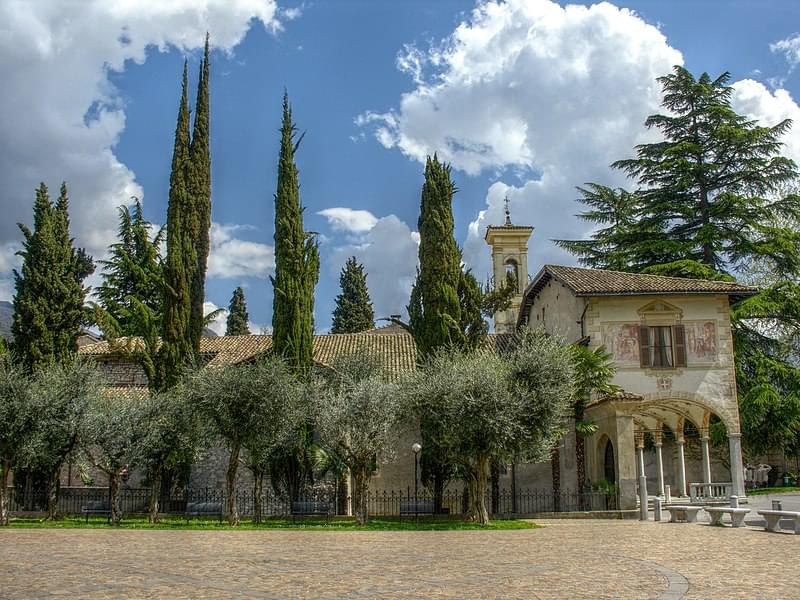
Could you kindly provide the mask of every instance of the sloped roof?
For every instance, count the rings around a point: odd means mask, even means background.
[[[568,287],[578,296],[643,295],[651,294],[664,295],[686,295],[697,294],[728,295],[740,299],[758,293],[756,288],[732,282],[703,280],[583,268],[552,265],[545,265],[527,287],[525,291],[525,298],[534,296],[552,279],[556,279]]]
[[[313,347],[313,359],[317,364],[328,365],[336,357],[364,350],[379,357],[382,363],[394,377],[413,371],[416,365],[416,347],[412,336],[404,331],[388,334],[377,334],[369,332],[354,334],[334,334],[314,336]],[[206,366],[220,366],[247,362],[267,352],[272,346],[272,339],[270,335],[241,335],[201,339],[200,353],[208,359]],[[105,341],[79,348],[79,354],[96,357],[112,355],[141,347],[141,340],[137,339],[123,340],[114,346]],[[512,347],[514,336],[509,334],[489,334],[484,345],[485,351],[494,352],[504,352]]]

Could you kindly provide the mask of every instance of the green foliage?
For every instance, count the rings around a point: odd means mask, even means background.
[[[313,355],[313,324],[314,291],[319,275],[319,250],[314,235],[304,230],[299,192],[298,170],[293,159],[303,136],[295,142],[296,130],[286,92],[283,101],[283,112],[277,186],[275,197],[275,276],[271,278],[274,292],[273,309],[273,350],[285,359],[292,369],[298,372],[306,372],[311,368]]]
[[[29,378],[22,369],[12,363],[8,356],[0,356],[0,526],[9,524],[9,512],[7,493],[12,466],[19,461],[23,447],[27,442],[35,426],[36,415],[33,410]]]
[[[162,332],[162,342],[158,354],[155,375],[155,389],[166,389],[176,384],[181,374],[192,359],[193,347],[189,332],[192,302],[191,295],[191,286],[197,258],[193,240],[188,233],[191,229],[192,218],[186,174],[190,164],[189,114],[188,97],[188,68],[185,62],[182,83],[182,92],[179,106],[171,167],[166,236],[167,254],[164,266],[164,290]]]
[[[211,186],[209,138],[209,49],[207,36],[199,81],[193,135],[189,134],[190,122],[188,99],[188,66],[184,64],[181,95],[173,150],[166,229],[167,255],[164,267],[162,339],[155,366],[155,389],[164,390],[176,384],[181,374],[196,360],[205,321],[203,317],[204,290],[207,260],[210,246],[209,235],[211,212]]]
[[[137,464],[138,454],[142,439],[146,436],[148,421],[147,403],[134,396],[116,395],[107,392],[95,395],[91,398],[86,417],[85,431],[82,441],[82,449],[93,465],[107,475],[110,483],[110,503],[112,524],[118,525],[122,515],[119,501],[119,488],[121,479],[128,469]]]
[[[209,88],[210,67],[209,60],[209,41],[207,33],[205,43],[204,54],[200,70],[191,143],[189,150],[189,165],[186,172],[188,193],[191,209],[191,222],[187,228],[187,235],[194,245],[195,262],[190,282],[191,311],[189,321],[188,335],[195,352],[199,352],[200,342],[204,327],[203,308],[205,297],[205,281],[207,269],[207,261],[210,249],[211,205],[210,111]]]
[[[110,259],[99,261],[103,268],[102,281],[95,291],[100,306],[106,313],[101,324],[110,325],[110,331],[104,333],[119,337],[142,335],[138,316],[140,305],[151,315],[150,320],[159,323],[162,303],[163,270],[160,249],[164,234],[164,228],[152,233],[152,225],[144,217],[141,202],[135,198],[133,208],[126,206],[119,207],[118,241],[109,247]]]
[[[646,227],[639,217],[642,207],[642,199],[636,194],[620,188],[611,188],[595,183],[589,183],[584,187],[578,187],[579,199],[589,209],[576,215],[596,228],[589,240],[556,240],[556,244],[577,256],[580,264],[592,268],[623,271],[640,269],[644,266],[665,262],[674,250],[674,246],[664,237],[660,227],[651,225]]]
[[[358,263],[355,257],[350,257],[343,268],[340,277],[341,292],[336,299],[336,307],[333,314],[333,321],[331,333],[357,333],[374,327],[374,313],[367,286],[366,276],[362,265]]]
[[[616,370],[611,355],[603,345],[591,351],[586,346],[573,344],[569,347],[574,373],[573,409],[574,417],[577,421],[581,421],[588,402],[592,393],[603,394],[612,394],[619,391],[619,387],[611,382],[614,377]]]
[[[227,491],[229,499],[235,497],[237,473],[241,449],[247,449],[250,463],[265,468],[273,450],[281,445],[302,419],[302,412],[299,408],[300,393],[296,381],[283,360],[274,355],[250,364],[230,366],[214,369],[204,369],[191,378],[186,389],[191,406],[209,421],[215,434],[224,441],[231,452],[227,477]],[[228,503],[228,517],[230,524],[237,524],[239,519],[235,503]]]
[[[116,352],[132,358],[142,366],[151,386],[155,386],[157,353],[162,325],[163,303],[163,264],[160,249],[164,233],[163,228],[152,234],[152,225],[144,219],[140,201],[136,198],[132,210],[126,206],[119,207],[120,221],[118,231],[118,242],[110,246],[110,258],[100,262],[103,266],[102,281],[96,293],[100,303],[92,303],[92,317]]]
[[[456,463],[468,484],[470,497],[470,518],[479,522],[488,522],[488,513],[485,502],[489,466],[491,462],[510,462],[517,459],[535,461],[545,458],[555,442],[563,432],[563,422],[569,411],[573,388],[573,366],[569,350],[557,340],[542,333],[524,332],[520,337],[517,347],[507,356],[477,353],[467,354],[457,351],[438,351],[421,367],[408,384],[407,393],[414,411],[422,421],[434,417],[439,425],[440,445]]]
[[[622,170],[638,182],[643,206],[640,216],[643,225],[663,228],[665,237],[676,246],[669,254],[677,258],[695,260],[719,271],[736,270],[754,254],[771,253],[777,267],[784,272],[796,272],[800,264],[796,248],[781,248],[765,239],[775,230],[763,227],[777,216],[797,217],[798,205],[795,198],[772,199],[768,197],[798,175],[795,163],[779,155],[782,144],[780,139],[792,125],[788,119],[770,127],[763,127],[733,111],[731,103],[730,73],[724,73],[714,80],[704,73],[696,80],[687,69],[676,66],[671,74],[659,78],[664,94],[662,106],[670,113],[649,116],[644,126],[660,130],[664,141],[637,146],[637,158],[616,161],[613,166]]]
[[[62,466],[70,457],[74,457],[87,436],[87,417],[91,406],[100,392],[102,381],[94,366],[78,360],[64,364],[54,363],[36,372],[30,382],[31,409],[36,416],[35,427],[24,447],[24,451],[17,464],[21,468],[46,473],[49,482],[48,517],[55,518],[58,495],[59,475]]]
[[[643,274],[705,280],[734,282],[736,278],[726,273],[722,273],[715,270],[707,265],[691,259],[684,259],[662,264],[652,265],[641,270]]]
[[[420,236],[419,259],[420,264],[408,309],[410,319],[409,326],[415,340],[420,358],[424,359],[439,348],[448,346],[462,348],[466,342],[462,328],[462,308],[459,302],[459,287],[465,288],[467,284],[463,276],[461,265],[461,253],[453,236],[452,198],[456,190],[450,176],[450,166],[439,161],[435,154],[426,160],[425,179],[421,194],[421,204],[418,225]]]
[[[357,522],[362,525],[368,518],[366,497],[375,461],[388,457],[396,445],[403,410],[397,385],[389,382],[370,356],[362,353],[335,360],[328,381],[319,394],[314,395],[313,413],[316,418],[315,425],[323,443],[335,453],[349,468],[354,480],[353,498]]]
[[[47,188],[43,182],[37,190],[34,206],[34,227],[32,231],[26,226],[18,224],[24,236],[23,249],[18,254],[24,259],[21,272],[14,271],[15,290],[12,332],[14,340],[12,349],[18,361],[29,371],[36,371],[53,362],[69,362],[77,351],[77,342],[84,316],[83,305],[87,289],[83,287],[83,280],[95,270],[91,258],[81,249],[76,249],[69,233],[68,199],[66,185],[62,184],[59,198],[54,205],[49,197]]]
[[[226,336],[243,335],[248,335],[251,333],[248,326],[249,319],[243,289],[238,286],[234,291],[229,306],[229,311],[226,324]]]

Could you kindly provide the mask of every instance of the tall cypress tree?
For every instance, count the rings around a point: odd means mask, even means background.
[[[209,102],[209,42],[207,34],[198,86],[193,129],[190,150],[190,162],[187,186],[192,208],[191,238],[195,246],[196,262],[191,280],[191,312],[189,322],[189,335],[195,352],[199,352],[199,346],[204,324],[203,306],[205,297],[205,281],[210,243],[211,209],[211,162],[209,142],[210,111]]]
[[[409,325],[416,343],[419,356],[422,360],[438,348],[445,346],[463,347],[464,336],[461,329],[462,309],[459,299],[459,288],[462,284],[461,253],[453,235],[454,224],[452,210],[452,199],[456,190],[450,176],[450,166],[439,161],[438,156],[427,157],[418,226],[420,237],[418,274],[413,288],[409,309]]]
[[[234,291],[230,303],[226,326],[226,336],[243,335],[248,335],[251,333],[248,326],[249,316],[247,311],[243,289],[238,286]]]
[[[188,88],[188,65],[184,63],[182,89],[175,135],[171,170],[167,222],[167,254],[164,270],[164,294],[162,330],[162,344],[158,354],[156,377],[156,389],[166,389],[175,384],[184,368],[192,360],[193,344],[188,332],[192,307],[191,286],[197,261],[193,241],[187,233],[191,228],[193,216],[186,182],[190,159]]]
[[[293,123],[287,92],[283,99],[283,113],[278,171],[277,190],[275,196],[275,276],[271,278],[274,292],[273,309],[273,348],[278,355],[283,356],[295,371],[304,372],[310,368],[312,362],[314,290],[319,277],[319,254],[318,245],[312,234],[304,230],[299,192],[298,171],[293,159],[303,136],[295,141],[297,129]]]
[[[336,307],[333,314],[333,321],[331,333],[356,333],[372,328],[374,324],[374,313],[367,286],[366,275],[362,265],[358,263],[355,257],[350,257],[341,271],[340,280],[341,293],[336,297]]]
[[[62,184],[59,198],[55,204],[51,202],[46,185],[42,182],[36,192],[34,207],[34,230],[19,224],[25,240],[19,255],[24,258],[21,272],[14,271],[16,293],[14,299],[14,316],[12,327],[14,354],[27,370],[34,371],[54,362],[67,362],[75,355],[83,317],[83,306],[87,290],[83,285],[83,280],[95,270],[92,260],[82,249],[76,249],[69,233],[68,199],[66,184]]]

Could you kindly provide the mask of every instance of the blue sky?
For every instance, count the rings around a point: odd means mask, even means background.
[[[548,241],[553,237],[586,235],[586,226],[575,219],[574,187],[590,180],[615,185],[626,183],[607,164],[630,154],[634,144],[650,139],[641,122],[658,108],[659,88],[653,79],[679,62],[695,73],[731,71],[735,109],[769,124],[799,114],[800,80],[794,68],[800,61],[800,3],[656,1],[570,6],[539,0],[478,3],[471,1],[338,1],[202,0],[188,4],[139,3],[86,2],[81,9],[43,0],[26,6],[0,0],[0,15],[9,28],[0,39],[0,74],[10,85],[0,102],[0,197],[7,220],[0,224],[0,299],[11,299],[10,272],[20,237],[13,223],[29,221],[34,186],[42,179],[54,189],[63,178],[72,186],[73,232],[98,258],[113,239],[115,207],[132,195],[142,196],[147,217],[157,224],[165,219],[170,157],[183,59],[187,58],[194,87],[204,32],[210,31],[212,45],[213,244],[206,299],[216,306],[227,306],[233,287],[243,284],[254,329],[270,325],[273,211],[281,95],[288,89],[297,125],[306,135],[298,155],[306,228],[319,233],[323,260],[317,295],[317,329],[328,329],[342,263],[353,253],[365,264],[378,317],[403,311],[415,266],[417,217],[424,155],[435,150],[451,162],[458,191],[454,205],[457,238],[464,247],[465,260],[483,279],[489,256],[482,239],[485,225],[499,221],[503,196],[509,196],[514,220],[536,226],[528,260],[534,272],[545,262],[572,262]],[[786,154],[800,160],[800,129],[788,136]]]

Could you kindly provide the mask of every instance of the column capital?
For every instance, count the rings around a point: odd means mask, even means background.
[[[679,436],[677,436],[675,440],[675,443],[679,445],[684,445],[685,443],[685,439],[683,435]]]
[[[743,435],[739,432],[735,433],[729,433],[728,436],[730,438],[740,439],[742,436]]]

